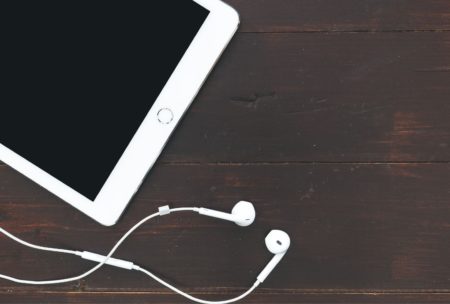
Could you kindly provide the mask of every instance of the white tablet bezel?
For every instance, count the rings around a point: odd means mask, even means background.
[[[215,63],[229,42],[236,31],[239,23],[239,17],[236,11],[221,1],[217,0],[192,0],[211,11],[206,20],[159,96],[98,195],[94,201],[87,198],[4,146],[0,143],[0,159],[4,162],[98,222],[107,226],[114,225],[139,187],[148,172],[158,158],[171,134],[192,102]],[[170,123],[162,123],[158,118],[158,112],[162,109],[170,109],[174,116]]]

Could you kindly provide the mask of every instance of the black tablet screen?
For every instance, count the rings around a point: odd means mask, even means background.
[[[166,0],[160,1],[134,1],[38,0],[26,1],[0,1],[0,143],[7,147],[91,200],[95,199],[137,130],[210,12],[193,1]]]

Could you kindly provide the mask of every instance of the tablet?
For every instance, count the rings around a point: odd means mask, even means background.
[[[63,1],[57,0],[33,1],[6,1],[0,3],[0,112],[0,160],[12,167],[100,223],[109,226],[115,224],[161,152],[171,134],[193,100],[211,69],[237,29],[239,21],[237,12],[219,0],[109,1]]]

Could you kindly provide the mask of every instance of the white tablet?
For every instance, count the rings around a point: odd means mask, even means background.
[[[237,12],[219,0],[101,1],[34,1],[8,1],[0,3],[0,159],[40,185],[102,224],[109,226],[115,224],[162,150],[174,129],[191,103],[214,64],[236,31],[239,21]]]

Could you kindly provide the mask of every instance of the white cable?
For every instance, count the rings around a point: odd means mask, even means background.
[[[199,208],[173,208],[168,213],[166,209],[164,213],[161,211],[148,216],[135,225],[126,233],[122,237],[114,246],[102,262],[100,262],[94,267],[84,273],[77,276],[64,279],[40,281],[26,280],[0,274],[0,279],[11,281],[19,284],[38,285],[49,285],[65,283],[76,281],[85,278],[104,266],[125,240],[135,231],[148,221],[158,216],[174,212],[181,212],[186,211],[199,212]],[[134,265],[133,270],[139,271],[145,274],[161,284],[182,296],[192,301],[203,304],[227,304],[236,302],[246,297],[251,293],[259,286],[260,282],[256,281],[254,285],[249,290],[237,297],[229,300],[221,301],[207,301],[192,296],[182,291],[166,282],[147,270],[137,265]],[[22,240],[0,227],[0,232],[9,238],[25,246],[33,249],[51,252],[69,254],[80,256],[80,252],[76,251],[42,246],[35,245]]]
[[[0,227],[0,232],[9,238],[25,246],[38,250],[60,253],[71,254],[76,254],[76,251],[62,249],[47,247],[35,245],[22,240],[16,237]]]
[[[112,256],[117,250],[120,245],[136,230],[145,223],[151,219],[160,215],[161,213],[157,212],[145,218],[138,223],[129,230],[115,245],[103,261],[84,273],[77,276],[64,279],[39,281],[19,279],[13,277],[0,274],[0,279],[11,281],[19,284],[36,285],[50,285],[66,283],[80,280],[90,275],[102,267]],[[1,232],[12,239],[28,247],[39,250],[50,251],[54,252],[72,254],[77,255],[79,252],[67,250],[67,251],[62,249],[46,247],[37,246],[21,240],[0,228],[0,232]],[[171,212],[175,212],[188,211],[198,212],[198,208],[176,208],[171,210]]]
[[[260,282],[256,281],[254,285],[251,288],[241,295],[235,298],[229,300],[219,301],[209,301],[200,299],[192,296],[171,285],[158,277],[149,271],[140,267],[136,265],[135,265],[134,269],[144,273],[155,280],[156,281],[161,284],[182,296],[192,301],[203,304],[226,304],[236,302],[241,300],[248,296],[250,294],[259,286]]]

